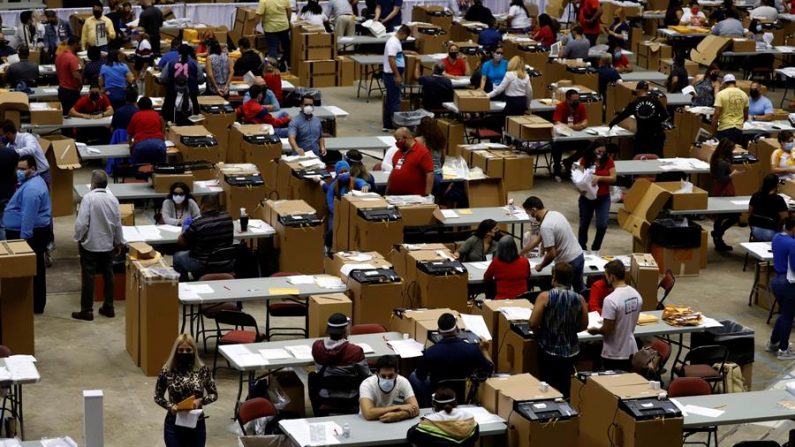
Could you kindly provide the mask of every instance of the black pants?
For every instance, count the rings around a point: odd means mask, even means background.
[[[739,223],[740,215],[738,214],[722,214],[716,216],[714,222],[712,235],[715,240],[722,240],[725,233],[728,229],[735,225]]]
[[[574,363],[576,357],[567,358],[549,354],[539,347],[538,352],[538,360],[540,379],[563,394],[564,398],[568,399],[570,394],[571,378],[574,371]]]
[[[599,33],[591,34],[587,34],[586,32],[585,37],[589,40],[591,47],[592,47],[596,45],[599,35]]]
[[[553,171],[556,175],[561,174],[561,159],[564,169],[569,170],[572,164],[580,159],[584,151],[591,142],[566,142],[564,143],[552,143]],[[568,150],[572,150],[575,152],[565,159],[562,160],[563,152]]]
[[[665,133],[660,134],[637,134],[634,138],[633,155],[644,154],[653,154],[663,158],[663,149],[665,141]]]
[[[98,273],[103,275],[104,300],[103,307],[107,309],[113,309],[114,291],[113,252],[92,252],[87,250],[80,246],[79,249],[81,265],[82,288],[81,289],[81,311],[86,312],[93,311],[93,302],[95,287],[95,277]]]
[[[62,106],[64,116],[67,116],[74,105],[79,99],[81,95],[79,90],[75,90],[65,89],[62,87],[58,87],[58,98]]]
[[[624,359],[618,360],[614,359],[610,359],[602,357],[602,371],[613,370],[619,370],[629,372],[632,370],[631,363],[631,359]]]
[[[46,277],[45,254],[47,246],[52,239],[52,232],[51,227],[45,227],[41,228],[35,228],[33,232],[33,236],[26,240],[36,254],[36,266],[37,272],[33,282],[34,296],[34,313],[39,314],[43,313],[46,305]],[[19,230],[6,229],[6,236],[8,240],[16,239],[20,239],[21,235]]]
[[[737,128],[729,128],[724,130],[716,132],[716,137],[719,141],[724,138],[727,138],[736,143],[742,145],[744,142],[743,133],[741,129]]]

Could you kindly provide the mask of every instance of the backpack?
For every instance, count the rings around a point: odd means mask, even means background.
[[[659,380],[660,376],[661,362],[662,359],[658,351],[649,346],[645,346],[632,356],[632,370],[650,380]]]
[[[735,363],[730,362],[726,362],[723,366],[724,381],[718,383],[715,388],[717,393],[738,393],[747,391],[745,385],[744,380],[740,366]],[[720,365],[716,364],[712,367],[718,369]]]

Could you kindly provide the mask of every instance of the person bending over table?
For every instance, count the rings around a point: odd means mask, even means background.
[[[249,90],[248,95],[251,99],[240,106],[236,111],[237,116],[244,122],[250,124],[270,124],[274,129],[276,135],[280,138],[285,138],[289,136],[289,131],[288,127],[291,120],[287,112],[280,112],[276,117],[269,111],[268,106],[261,105],[265,97],[264,93],[267,91],[267,87],[256,85],[252,85]]]
[[[201,409],[205,406],[216,401],[218,397],[217,389],[210,370],[200,359],[197,346],[192,336],[188,334],[181,334],[176,339],[170,355],[160,372],[156,383],[154,400],[156,404],[167,410],[164,425],[164,440],[167,447],[204,447],[206,440],[206,429],[204,417],[200,417],[195,428],[176,426],[176,416],[179,411],[189,411],[179,409],[178,405],[188,399],[188,407],[192,409]]]
[[[750,97],[748,114],[751,121],[772,121],[774,112],[772,103],[768,97],[762,95],[761,90],[761,84],[758,82],[752,82],[750,86],[749,95]]]
[[[479,439],[479,427],[471,413],[457,409],[457,394],[450,388],[444,387],[438,389],[433,396],[431,403],[434,412],[423,417],[419,423],[411,427],[407,433],[407,441],[414,446],[443,447],[473,447]]]
[[[134,114],[127,128],[128,137],[130,142],[131,155],[134,163],[162,163],[166,161],[167,153],[164,137],[164,124],[162,116],[153,110],[151,99],[147,97],[141,97],[138,101],[138,107],[139,111]]]
[[[177,252],[173,255],[173,268],[180,273],[180,282],[197,280],[205,273],[213,260],[212,267],[223,269],[227,268],[231,271],[234,260],[230,258],[212,259],[218,250],[233,246],[234,230],[233,221],[227,212],[221,210],[218,195],[209,195],[203,197],[201,207],[201,216],[193,221],[189,225],[178,238],[178,244],[189,249]]]
[[[411,385],[406,378],[398,374],[398,357],[391,355],[379,357],[375,365],[376,372],[361,383],[359,390],[360,414],[367,420],[379,420],[383,422],[395,422],[419,416],[419,406]]]
[[[530,277],[531,271],[529,259],[519,256],[514,239],[511,235],[504,235],[497,244],[497,249],[496,253],[484,274],[484,281],[496,284],[495,299],[512,299],[517,298],[528,291],[528,281]]]
[[[483,262],[491,259],[497,250],[497,242],[500,238],[501,234],[496,222],[491,219],[486,219],[479,224],[473,235],[468,238],[458,249],[454,254],[454,257],[462,262]]]
[[[386,195],[418,195],[427,196],[432,193],[434,182],[434,168],[431,154],[425,146],[416,140],[411,132],[407,128],[403,127],[395,131],[394,135],[398,149],[392,160],[393,169],[390,173],[386,189]]]
[[[788,280],[788,273],[795,262],[795,217],[791,216],[784,222],[784,231],[774,236],[771,246],[773,255],[773,263],[776,275],[771,282],[771,288],[780,307],[780,314],[776,321],[770,338],[766,345],[766,352],[776,352],[778,360],[788,360],[795,359],[795,351],[790,347],[789,340],[795,314],[795,285]]]
[[[293,155],[302,155],[309,150],[321,158],[328,156],[323,135],[320,119],[314,115],[314,98],[309,95],[305,95],[302,99],[300,112],[290,121],[288,129],[288,139],[293,151]]]
[[[491,90],[488,94],[490,100],[504,94],[506,103],[503,115],[510,116],[524,115],[530,109],[533,96],[533,91],[530,77],[526,72],[524,59],[519,56],[515,56],[508,62],[507,69],[502,81]]]
[[[163,202],[161,208],[158,223],[177,226],[189,225],[192,221],[200,217],[201,213],[199,207],[194,198],[191,194],[189,186],[183,182],[175,182],[170,187],[169,194]]]
[[[69,117],[74,117],[88,119],[99,119],[113,115],[113,108],[107,96],[101,92],[101,87],[97,84],[91,84],[88,95],[82,97],[77,101],[69,112]]]

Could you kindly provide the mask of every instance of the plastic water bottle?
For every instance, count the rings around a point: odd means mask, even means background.
[[[343,427],[343,432],[342,437],[345,438],[349,438],[350,436],[350,432],[351,428],[349,423],[344,423],[342,429]]]
[[[510,213],[513,214],[515,211],[514,199],[509,199],[507,204],[507,208]]]

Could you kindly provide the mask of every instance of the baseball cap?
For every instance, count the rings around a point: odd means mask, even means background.
[[[637,83],[636,90],[649,90],[649,86],[648,82],[644,81],[640,81]]]
[[[327,331],[329,335],[339,335],[344,334],[349,324],[349,318],[345,315],[341,313],[334,313],[328,318],[327,325]]]
[[[732,74],[725,74],[723,78],[723,83],[736,82],[736,79],[734,75]]]

